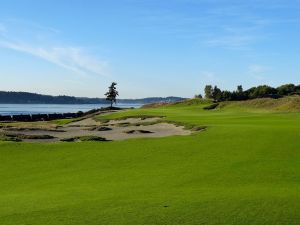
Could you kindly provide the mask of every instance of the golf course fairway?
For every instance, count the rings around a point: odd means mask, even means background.
[[[107,142],[51,143],[34,143],[0,142],[0,225],[7,225],[144,225],[164,224],[177,225],[300,225],[300,113],[255,107],[238,104],[213,110],[203,110],[209,103],[192,101],[187,104],[177,104],[155,108],[129,110],[100,117],[99,120],[141,115],[162,116],[167,120],[188,126],[205,126],[205,129],[188,136],[175,136],[160,138],[146,138]]]

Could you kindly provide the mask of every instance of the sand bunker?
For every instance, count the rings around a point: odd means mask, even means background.
[[[73,140],[80,141],[80,137],[94,137],[90,140],[121,140],[133,138],[158,137],[163,137],[177,135],[190,135],[191,131],[183,129],[184,127],[162,122],[161,123],[161,118],[130,118],[122,120],[114,120],[106,123],[102,123],[91,118],[85,118],[85,119],[62,126],[56,128],[46,129],[41,128],[37,129],[32,128],[20,129],[13,127],[4,128],[0,129],[1,133],[8,135],[12,137],[17,137],[23,141],[28,142],[55,142],[69,140],[67,141]],[[88,140],[88,138],[82,138],[82,140]],[[104,139],[96,138],[100,137]]]

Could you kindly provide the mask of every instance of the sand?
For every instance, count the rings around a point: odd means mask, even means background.
[[[122,120],[112,120],[107,123],[103,123],[96,121],[91,117],[79,121],[73,122],[69,124],[52,129],[45,129],[41,128],[37,129],[30,129],[20,130],[13,128],[2,128],[2,132],[6,134],[27,135],[49,135],[53,137],[52,139],[22,139],[22,141],[27,142],[57,142],[63,139],[75,137],[86,136],[93,136],[102,137],[112,141],[129,139],[134,138],[154,138],[171,136],[178,135],[189,135],[193,132],[185,129],[181,126],[177,126],[169,123],[161,122],[161,118],[148,118],[144,119],[138,118],[130,118]],[[142,125],[147,123],[151,125]]]

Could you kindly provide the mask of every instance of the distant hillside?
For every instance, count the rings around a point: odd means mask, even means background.
[[[191,106],[198,106],[200,105],[204,107],[210,105],[214,103],[213,100],[209,99],[204,99],[194,98],[192,99],[184,99],[181,101],[172,102],[168,103],[164,102],[160,103],[153,103],[144,105],[142,108],[158,108],[164,106],[178,106],[182,107]]]
[[[250,100],[240,101],[235,101],[221,102],[218,108],[224,109],[245,110],[271,111],[286,112],[299,112],[300,110],[300,96],[298,95],[292,95],[294,96],[289,96],[277,99],[267,98],[263,98]]]
[[[244,111],[253,112],[257,111],[261,112],[265,111],[266,112],[300,112],[300,95],[292,95],[277,99],[269,98],[261,98],[249,100],[231,101],[215,102],[209,99],[201,99],[197,98],[193,99],[188,99],[181,101],[169,104],[159,103],[144,105],[143,108],[155,108],[164,106],[187,107],[198,107],[202,108],[206,110],[221,110]]]
[[[64,96],[59,96],[43,95],[34,93],[22,92],[10,92],[0,91],[0,104],[107,104],[108,102],[103,98],[88,98],[84,97]],[[164,97],[166,98],[158,97],[148,97],[150,98],[136,99],[118,99],[117,103],[126,104],[145,104],[161,102],[175,102],[184,100],[184,98],[178,97]]]

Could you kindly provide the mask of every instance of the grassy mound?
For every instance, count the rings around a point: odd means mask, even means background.
[[[146,104],[141,107],[142,108],[146,109],[149,108],[159,108],[160,107],[169,105],[169,103],[149,103],[151,104]]]
[[[154,108],[166,107],[171,106],[192,106],[203,105],[207,105],[212,104],[212,100],[204,99],[194,98],[192,99],[188,99],[183,101],[172,103],[154,103],[145,105],[141,108],[149,109]]]
[[[257,110],[267,111],[288,112],[300,112],[300,96],[290,96],[286,97],[277,99],[266,98],[256,99],[244,101],[224,102],[220,103],[219,107],[223,109],[242,110],[252,110],[250,109]]]
[[[173,103],[170,105],[179,106],[186,106],[201,105],[208,105],[212,104],[212,100],[206,99],[192,98],[194,99],[188,99],[184,101]]]

